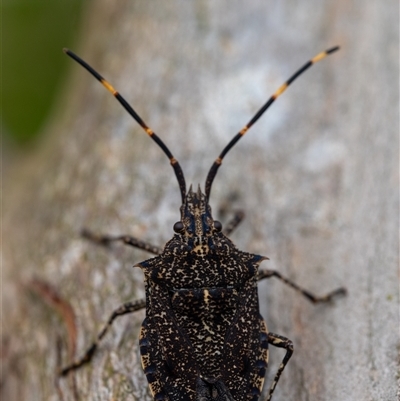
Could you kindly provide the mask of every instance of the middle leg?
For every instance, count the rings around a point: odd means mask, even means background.
[[[307,290],[304,289],[289,279],[285,277],[278,272],[273,270],[261,270],[258,275],[258,280],[267,279],[265,278],[275,277],[277,278],[297,291],[307,298],[310,301],[315,304],[318,303],[329,302],[335,297],[340,295],[344,295],[348,292],[345,288],[341,287],[322,296],[317,296]]]
[[[86,229],[82,229],[81,235],[85,238],[99,245],[106,246],[110,245],[113,242],[121,242],[127,245],[129,245],[139,249],[147,251],[154,254],[158,255],[162,253],[162,248],[158,247],[136,238],[128,235],[113,236],[107,235],[102,235],[96,234]]]

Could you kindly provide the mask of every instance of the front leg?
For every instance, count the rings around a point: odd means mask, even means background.
[[[244,217],[244,212],[240,210],[239,210],[235,212],[234,215],[230,221],[229,220],[227,224],[224,228],[223,231],[224,235],[229,236],[237,227],[240,224]]]

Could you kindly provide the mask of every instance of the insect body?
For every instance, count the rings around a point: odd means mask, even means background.
[[[154,393],[167,395],[172,400],[194,400],[202,390],[206,400],[214,393],[222,392],[227,396],[229,388],[233,400],[245,400],[254,390],[258,393],[263,380],[267,356],[267,343],[260,340],[262,336],[267,337],[265,325],[258,312],[257,279],[258,264],[265,258],[239,251],[221,231],[221,225],[213,221],[206,197],[200,190],[194,192],[190,189],[181,208],[181,220],[176,226],[178,232],[166,245],[163,253],[159,256],[139,264],[146,276],[147,292],[147,316],[142,328],[141,351],[145,374],[149,368],[154,373],[146,374]]]
[[[340,288],[322,297],[317,297],[301,288],[274,270],[259,270],[259,265],[266,257],[241,251],[227,238],[243,217],[239,212],[224,231],[220,222],[213,219],[209,202],[212,183],[225,155],[258,119],[294,79],[313,64],[339,48],[335,47],[314,57],[281,86],[249,122],[227,145],[212,166],[206,180],[205,193],[199,188],[195,192],[191,187],[186,193],[186,184],[181,167],[168,148],[144,122],[119,93],[92,68],[68,49],[64,51],[89,71],[116,97],[123,106],[161,148],[168,157],[177,177],[182,199],[180,220],[174,226],[175,235],[162,249],[128,236],[99,236],[84,230],[84,236],[95,242],[102,244],[118,241],[149,251],[158,255],[136,265],[141,268],[145,276],[146,299],[123,305],[114,312],[94,343],[82,358],[61,371],[64,375],[90,361],[99,343],[116,317],[146,307],[146,317],[142,325],[140,336],[140,348],[142,363],[154,400],[177,401],[258,401],[260,397],[268,361],[268,346],[273,345],[285,349],[286,353],[272,383],[266,400],[270,400],[279,378],[293,351],[292,342],[287,338],[268,332],[266,324],[260,314],[257,287],[258,280],[275,276],[301,293],[314,303],[328,301],[338,294],[344,294],[345,290]]]

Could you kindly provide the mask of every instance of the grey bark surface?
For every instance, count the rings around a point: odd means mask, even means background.
[[[225,145],[290,74],[316,53],[337,44],[342,50],[316,65],[295,83],[228,154],[214,182],[211,201],[215,217],[225,222],[238,207],[246,212],[246,219],[231,238],[240,249],[270,257],[262,266],[276,270],[318,295],[346,285],[349,294],[328,305],[314,306],[285,285],[272,279],[260,285],[260,306],[270,331],[289,337],[294,343],[295,351],[274,394],[273,400],[346,401],[364,400],[389,401],[398,399],[399,349],[398,184],[398,2],[324,0],[264,2],[94,1],[85,21],[82,45],[76,51],[114,85],[169,147],[182,166],[188,183],[203,186],[209,167]],[[82,227],[110,234],[130,234],[161,246],[173,235],[172,224],[179,219],[180,194],[168,159],[99,83],[71,61],[71,79],[56,116],[49,126],[45,143],[31,158],[23,160],[3,186],[3,305],[2,400],[150,400],[138,353],[138,336],[143,313],[122,317],[108,335],[92,364],[76,372],[75,379],[57,380],[56,371],[67,359],[65,327],[60,316],[26,285],[35,276],[51,284],[75,311],[78,331],[77,356],[89,345],[112,311],[123,302],[144,296],[141,272],[130,266],[149,257],[146,253],[116,245],[110,252],[82,240],[78,234]],[[269,385],[284,353],[272,349],[267,379]]]

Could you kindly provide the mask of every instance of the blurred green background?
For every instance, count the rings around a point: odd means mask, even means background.
[[[61,86],[68,62],[62,51],[63,47],[70,46],[75,42],[78,35],[84,0],[2,0],[2,89],[1,116],[2,132],[12,144],[21,147],[28,147],[35,142]]]

